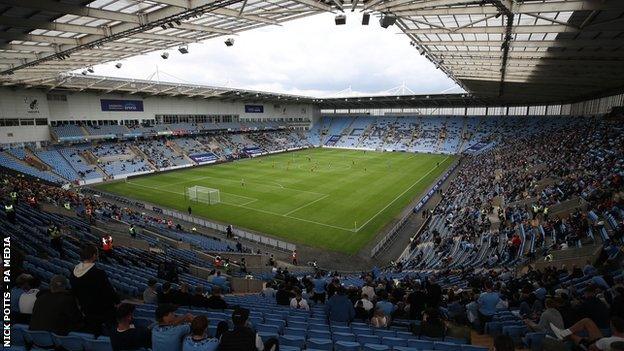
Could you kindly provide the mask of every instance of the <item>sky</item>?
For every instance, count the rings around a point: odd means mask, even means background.
[[[160,56],[163,50],[122,60],[122,69],[115,68],[115,62],[95,66],[95,75],[101,75],[140,79],[155,78],[154,72],[158,70],[161,81],[166,81],[295,94],[319,97],[340,96],[354,96],[362,94],[377,94],[404,85],[415,93],[462,92],[459,87],[409,44],[408,38],[395,26],[384,29],[379,26],[378,19],[372,15],[369,26],[361,26],[361,14],[357,12],[347,12],[347,25],[338,26],[334,25],[334,14],[325,13],[288,22],[278,26],[269,26],[242,32],[234,36],[235,44],[231,48],[224,45],[225,36],[190,45],[188,54],[182,55],[176,49],[168,50],[170,57],[164,61]]]

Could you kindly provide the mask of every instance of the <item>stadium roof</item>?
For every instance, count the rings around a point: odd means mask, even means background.
[[[199,98],[228,101],[271,102],[281,102],[316,103],[316,98],[296,95],[212,86],[167,82],[152,80],[132,79],[114,78],[102,76],[74,74],[63,74],[57,77],[39,81],[34,81],[25,87],[34,88],[41,87],[55,92],[70,91],[85,91],[89,92],[127,94],[141,96],[183,96],[189,98]]]
[[[159,0],[1,0],[0,5],[0,71],[6,74],[1,78],[7,84],[47,84],[61,81],[57,74],[144,53],[187,44],[329,11],[356,9],[382,15],[395,15],[397,25],[417,50],[453,79],[474,97],[489,104],[529,104],[569,102],[617,91],[624,86],[624,1],[615,0],[350,0]]]

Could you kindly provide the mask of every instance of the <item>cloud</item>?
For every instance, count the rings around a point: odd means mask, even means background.
[[[240,33],[235,37],[235,45],[227,48],[223,43],[225,36],[189,46],[189,54],[183,55],[176,50],[169,50],[169,60],[162,60],[160,51],[123,60],[122,69],[116,69],[112,63],[95,66],[96,74],[138,79],[155,78],[158,66],[160,80],[188,83],[318,96],[328,96],[347,89],[364,94],[379,93],[404,84],[416,93],[437,93],[450,88],[461,89],[413,48],[395,25],[385,30],[379,26],[376,18],[371,18],[370,26],[362,26],[360,13],[347,13],[347,25],[335,26],[333,14],[325,13],[274,26],[270,26]]]

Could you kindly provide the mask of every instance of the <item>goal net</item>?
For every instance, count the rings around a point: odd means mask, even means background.
[[[220,193],[218,189],[211,188],[199,186],[194,186],[186,188],[186,195],[187,199],[191,201],[204,203],[212,205],[220,203]]]

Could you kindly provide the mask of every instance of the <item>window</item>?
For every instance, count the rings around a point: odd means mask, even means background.
[[[39,118],[35,119],[35,124],[38,126],[43,126],[48,125],[48,120],[45,118]]]
[[[0,126],[19,126],[19,119],[15,118],[10,118],[6,119],[0,119]]]

